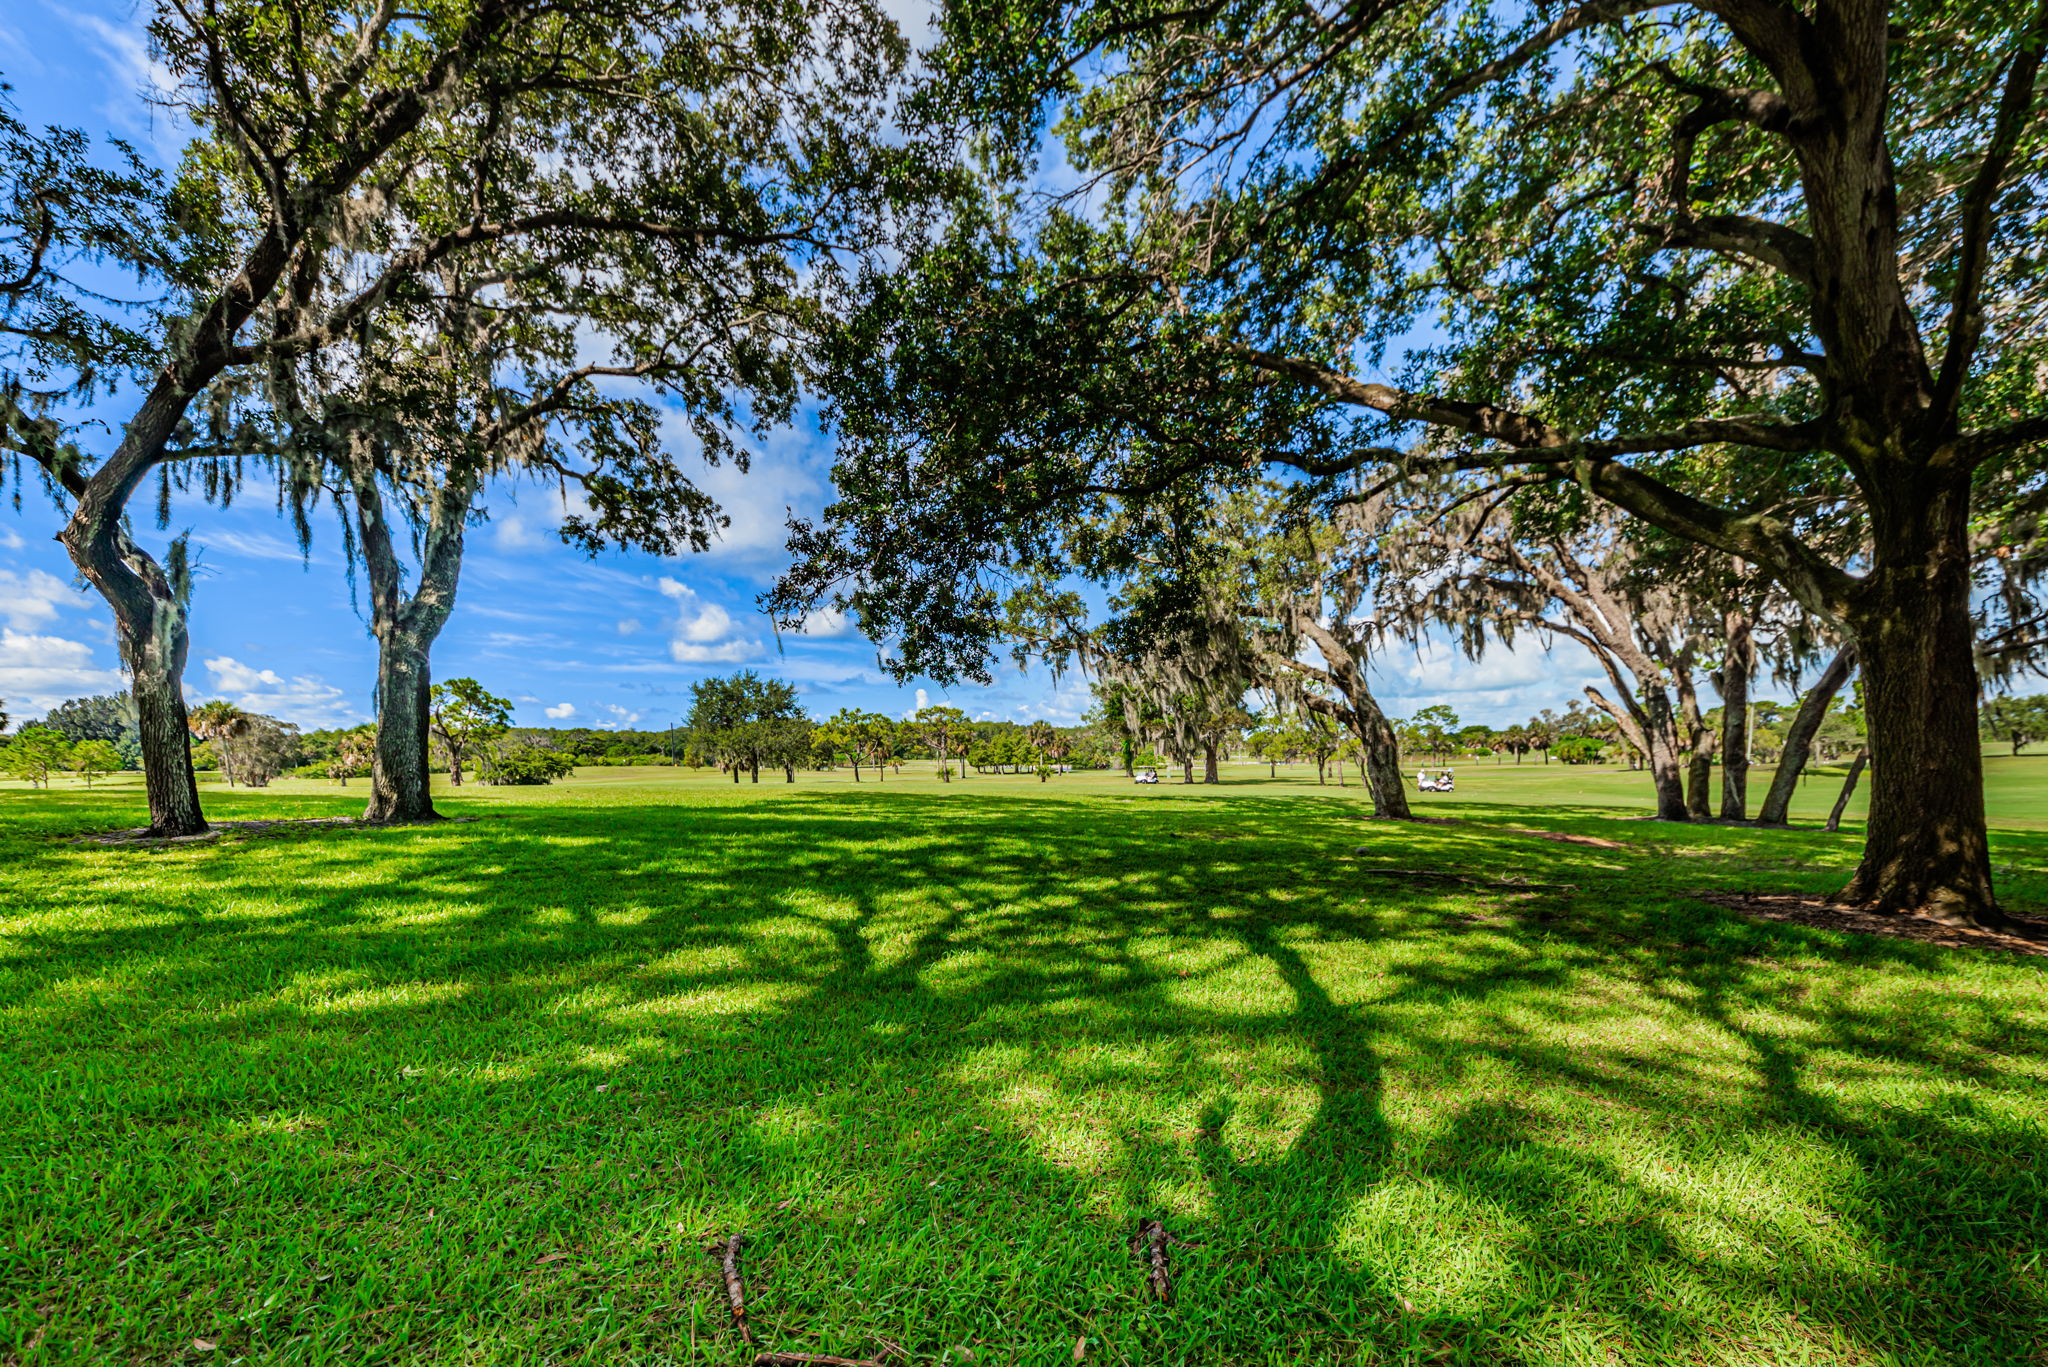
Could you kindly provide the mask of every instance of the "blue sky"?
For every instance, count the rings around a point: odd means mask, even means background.
[[[515,702],[521,724],[666,727],[687,710],[690,682],[746,666],[794,682],[815,715],[853,706],[899,715],[922,700],[952,702],[977,717],[1074,722],[1088,705],[1086,679],[1003,667],[993,686],[943,689],[927,680],[898,686],[878,668],[875,648],[836,620],[779,640],[754,602],[783,564],[783,524],[790,511],[814,515],[829,498],[830,442],[810,419],[771,438],[745,475],[728,468],[703,471],[700,483],[722,502],[733,526],[707,553],[674,558],[616,553],[588,559],[555,539],[561,495],[537,485],[493,491],[488,522],[471,533],[457,609],[433,654],[437,677],[472,676]],[[220,696],[311,728],[368,721],[375,649],[352,591],[334,520],[317,521],[310,556],[303,557],[263,489],[251,488],[226,512],[193,500],[176,506],[169,534],[145,533],[153,547],[188,527],[199,556],[187,689],[194,701]],[[0,70],[25,118],[122,136],[166,163],[176,157],[180,128],[145,98],[155,80],[134,4],[21,0],[0,16]],[[32,488],[19,509],[0,508],[0,703],[18,722],[69,696],[121,689],[109,614],[53,540],[63,515]],[[1577,646],[1545,651],[1529,640],[1473,664],[1440,647],[1388,651],[1375,677],[1383,705],[1397,717],[1441,701],[1467,719],[1504,725],[1566,701],[1600,674]]]

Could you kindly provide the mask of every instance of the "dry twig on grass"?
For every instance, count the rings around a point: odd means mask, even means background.
[[[1154,1296],[1163,1304],[1172,1304],[1172,1291],[1168,1258],[1168,1243],[1171,1238],[1160,1221],[1148,1218],[1140,1220],[1137,1234],[1132,1241],[1131,1248],[1134,1255],[1147,1257],[1149,1264],[1147,1283]]]
[[[735,1232],[721,1244],[708,1245],[706,1251],[720,1256],[723,1275],[734,1321],[742,1340],[751,1345],[754,1339],[746,1318],[744,1282],[739,1264],[739,1256],[744,1243],[744,1235]]]
[[[790,1352],[761,1352],[754,1359],[754,1367],[881,1367],[880,1363],[871,1359],[858,1359],[830,1355]]]

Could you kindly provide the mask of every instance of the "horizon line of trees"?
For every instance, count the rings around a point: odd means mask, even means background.
[[[1114,685],[1097,685],[1095,706],[1078,725],[968,718],[960,709],[933,705],[899,718],[853,708],[822,719],[802,714],[792,688],[747,672],[698,684],[691,718],[667,729],[513,726],[508,703],[470,680],[451,680],[437,688],[431,770],[461,779],[467,765],[492,783],[546,781],[579,766],[682,765],[757,776],[763,763],[793,779],[795,768],[899,771],[902,759],[928,760],[958,774],[1179,767],[1192,783],[1196,753],[1174,745],[1177,729],[1160,717],[1133,729],[1119,712],[1124,698]],[[1611,718],[1575,699],[1507,727],[1463,722],[1448,705],[1431,705],[1392,723],[1403,763],[1471,758],[1588,764],[1614,758],[1638,770],[1647,760]],[[264,786],[282,774],[346,781],[368,776],[374,762],[375,725],[306,730],[216,699],[191,710],[195,769],[220,773],[229,785]],[[68,699],[40,718],[24,720],[0,752],[0,772],[41,785],[60,773],[78,773],[87,781],[140,768],[133,707],[123,694]],[[1366,783],[1361,743],[1313,711],[1278,707],[1244,712],[1212,737],[1217,758],[1315,764],[1320,783],[1354,765]],[[2048,738],[2048,695],[2006,695],[1986,701],[1982,738],[2007,744],[2014,755]],[[1852,759],[1866,744],[1861,710],[1837,694],[1808,741],[1812,758],[1826,764]],[[1784,754],[1797,705],[1756,699],[1744,732],[1754,761],[1770,766]],[[1726,709],[1705,712],[1705,724],[1719,733]],[[1217,782],[1204,745],[1203,781]]]

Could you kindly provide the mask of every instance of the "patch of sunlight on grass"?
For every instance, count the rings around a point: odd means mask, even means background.
[[[326,1129],[331,1124],[327,1117],[302,1110],[284,1110],[250,1117],[227,1125],[219,1132],[224,1139],[267,1142],[283,1137]]]
[[[621,992],[591,989],[572,999],[593,1009],[602,1009],[606,1020],[621,1024],[655,1019],[745,1016],[774,1010],[805,994],[804,984],[746,981],[720,985],[706,985],[692,990],[627,1001]]]
[[[1057,1168],[1077,1170],[1100,1176],[1118,1171],[1126,1149],[1113,1130],[1101,1126],[1091,1117],[1070,1108],[1068,1096],[1051,1084],[1035,1080],[1012,1081],[993,1097],[994,1103],[1018,1132],[1029,1135],[1034,1151]]]
[[[787,1145],[793,1145],[821,1135],[835,1132],[835,1127],[819,1115],[812,1104],[785,1102],[764,1107],[756,1115],[754,1129],[765,1139]]]
[[[303,1013],[312,1016],[332,1016],[353,1013],[367,1013],[395,1008],[428,1007],[455,1002],[470,991],[467,984],[457,981],[414,981],[394,983],[373,987],[351,987],[320,996],[309,995],[296,1003]]]
[[[504,1362],[744,1362],[759,1348],[915,1361],[1070,1367],[1077,1336],[1091,1365],[1528,1367],[2005,1367],[2038,1359],[2048,1312],[2048,963],[1749,923],[1689,895],[1696,888],[1831,891],[1854,862],[1854,836],[1653,825],[1609,804],[1622,778],[1508,766],[1446,804],[1457,825],[1361,824],[1357,793],[1258,779],[1156,794],[1094,777],[852,785],[843,774],[740,791],[692,772],[603,773],[550,789],[449,792],[448,811],[488,818],[404,833],[342,829],[160,852],[69,845],[78,830],[136,824],[138,795],[0,791],[0,1219],[12,1320],[0,1315],[0,1359],[53,1367],[168,1361],[207,1341],[220,1361],[437,1367]],[[206,796],[217,817],[348,814],[361,795],[287,784]],[[1369,864],[1575,884],[1574,894],[1497,897],[1362,875]],[[1997,831],[2000,875],[2028,907],[2048,900],[2048,833]],[[741,1232],[756,1348],[738,1342],[708,1241]],[[1174,1304],[1153,1302],[1128,1240],[1146,1216],[1173,1232]],[[1621,842],[1597,850],[1518,834],[1519,826]]]
[[[1516,1252],[1534,1236],[1526,1223],[1504,1215],[1496,1204],[1460,1190],[1441,1179],[1422,1178],[1405,1184],[1379,1187],[1356,1202],[1337,1224],[1335,1246],[1344,1257],[1372,1271],[1424,1313],[1467,1314],[1511,1291],[1516,1281]]]

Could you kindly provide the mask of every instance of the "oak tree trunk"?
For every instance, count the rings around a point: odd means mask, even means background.
[[[1692,821],[1707,821],[1712,819],[1711,789],[1712,781],[1712,732],[1704,729],[1696,735],[1686,754],[1686,819]]]
[[[181,594],[158,563],[130,539],[118,520],[118,511],[83,503],[59,536],[84,576],[100,591],[113,610],[119,652],[131,678],[152,836],[173,837],[199,834],[209,829],[199,801],[182,680],[189,648],[189,623]]]
[[[1688,662],[1680,660],[1675,667],[1680,719],[1684,733],[1683,759],[1686,771],[1685,820],[1701,822],[1712,820],[1712,808],[1710,790],[1712,782],[1713,732],[1704,720]]]
[[[1808,690],[1787,730],[1777,769],[1758,815],[1757,824],[1764,826],[1783,826],[1787,824],[1789,805],[1796,792],[1798,781],[1809,758],[1813,739],[1825,717],[1832,700],[1853,671],[1856,657],[1855,647],[1852,642],[1838,650],[1812,688]]]
[[[1840,822],[1857,786],[1860,777],[1868,762],[1869,751],[1867,746],[1859,748],[1845,777],[1844,783],[1825,823],[1825,829],[1831,833],[1838,832]]]
[[[357,536],[368,578],[372,630],[379,646],[376,693],[377,727],[365,822],[408,823],[440,820],[431,798],[430,728],[431,650],[454,607],[464,545],[464,529],[475,487],[473,479],[461,471],[445,471],[428,502],[418,581],[410,597],[404,591],[404,575],[385,514],[376,463],[365,450],[352,450],[340,461],[354,498]],[[461,754],[450,746],[450,786],[461,785]]]
[[[1656,797],[1657,819],[1681,822],[1689,820],[1685,788],[1684,761],[1669,697],[1661,687],[1645,688],[1646,738],[1648,749],[1645,757]]]
[[[1720,678],[1723,719],[1721,743],[1722,775],[1720,817],[1728,821],[1744,821],[1747,816],[1747,786],[1749,763],[1749,691],[1755,664],[1755,647],[1751,620],[1747,613],[1736,608],[1725,615],[1726,652]]]
[[[375,823],[427,822],[440,819],[432,804],[429,759],[429,696],[431,680],[426,646],[404,638],[408,634],[380,634],[375,703],[377,715],[370,797],[362,819]]]
[[[1212,740],[1204,740],[1204,784],[1213,784],[1220,783],[1218,748],[1217,743]]]
[[[1968,532],[1969,475],[1896,481],[1872,501],[1874,562],[1858,592],[1849,624],[1856,637],[1863,671],[1870,772],[1870,802],[1863,861],[1841,900],[1883,911],[1913,914],[1949,924],[1995,927],[2006,923],[1996,903],[1990,866],[1978,726],[1979,678],[1975,667]]]
[[[179,612],[175,626],[166,621],[152,640],[134,641],[121,632],[121,654],[130,671],[150,821],[150,833],[161,837],[200,834],[208,828],[201,808],[191,756],[191,741],[182,689],[183,662],[187,647],[183,615]]]
[[[1402,772],[1398,739],[1391,724],[1373,698],[1354,694],[1348,700],[1352,703],[1354,731],[1360,739],[1366,779],[1373,798],[1375,817],[1406,820],[1412,816]]]

